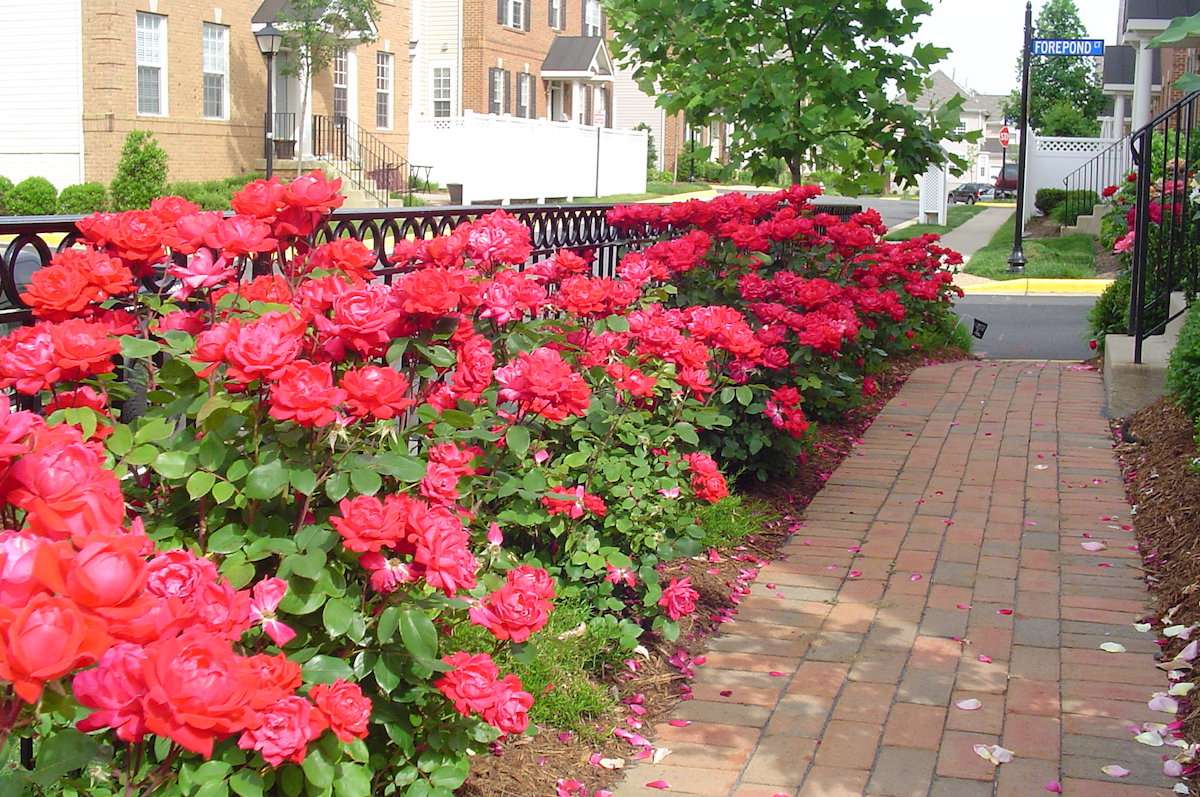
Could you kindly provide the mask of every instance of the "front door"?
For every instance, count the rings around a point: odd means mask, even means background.
[[[274,110],[273,129],[277,155],[284,157],[293,157],[300,128],[303,121],[300,117],[300,87],[298,75],[290,74],[286,66],[286,57],[281,55],[273,58],[273,95],[273,106]],[[310,148],[310,142],[305,148]]]

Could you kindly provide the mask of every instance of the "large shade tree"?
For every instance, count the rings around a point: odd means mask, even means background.
[[[913,47],[911,40],[933,6],[921,0],[607,0],[620,58],[633,66],[636,80],[668,113],[684,112],[691,123],[720,118],[732,123],[732,155],[746,164],[758,181],[776,177],[781,158],[797,181],[808,167],[832,168],[842,174],[840,189],[881,187],[885,168],[906,180],[924,172],[930,163],[945,160],[942,142],[963,140],[971,134],[956,133],[962,99],[956,96],[931,113],[918,112],[909,102],[919,95],[932,66],[948,54],[946,49],[924,44]],[[958,169],[967,165],[951,155]]]
[[[1098,118],[1105,102],[1095,60],[1088,57],[1041,56],[1032,58],[1030,66],[1030,126],[1046,136],[1096,136],[1100,128]],[[1034,25],[1034,37],[1075,39],[1088,37],[1088,32],[1079,15],[1075,0],[1047,0],[1039,12]],[[1005,114],[1014,119],[1020,119],[1020,92],[1014,90],[1005,106]],[[1017,84],[1021,79],[1021,55],[1017,59]]]

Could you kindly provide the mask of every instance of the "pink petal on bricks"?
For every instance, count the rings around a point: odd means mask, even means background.
[[[659,790],[669,790],[670,786],[668,782],[664,780],[658,779],[649,782],[645,784],[647,788]]]
[[[1101,771],[1108,776],[1116,778],[1122,778],[1127,777],[1131,771],[1119,765],[1112,764],[1101,767]]]
[[[1045,791],[1057,794],[1063,794],[1063,789],[1062,784],[1055,780],[1047,782],[1043,787]]]

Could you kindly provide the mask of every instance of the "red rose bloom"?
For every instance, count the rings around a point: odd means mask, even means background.
[[[468,272],[439,268],[426,268],[403,275],[396,283],[396,291],[405,312],[439,316],[447,315],[476,306],[481,297],[480,287],[472,282]]]
[[[20,394],[33,395],[52,386],[62,378],[61,368],[56,364],[50,324],[42,324],[18,328],[0,339],[0,387],[14,387]]]
[[[88,272],[80,265],[58,263],[34,270],[27,288],[21,295],[22,301],[31,308],[35,317],[53,320],[64,320],[81,315],[88,307],[107,298],[105,292],[91,282]]]
[[[269,180],[258,179],[244,185],[231,199],[230,206],[236,213],[268,221],[272,221],[283,206],[286,187],[280,182],[278,177],[273,177]]]
[[[119,533],[124,516],[124,501],[116,475],[103,467],[103,461],[93,448],[81,443],[68,443],[47,446],[22,458],[14,464],[10,472],[9,502],[27,512],[26,522],[29,530],[55,540],[70,536],[85,538],[90,534]]]
[[[420,484],[420,493],[434,503],[450,504],[456,501],[459,496],[458,488],[459,476],[457,471],[446,465],[430,461],[427,466],[425,475]]]
[[[36,703],[41,696],[43,685],[81,667],[95,663],[112,642],[100,618],[85,613],[67,597],[52,597],[44,593],[34,595],[26,605],[17,610],[0,607],[0,678],[12,684],[15,692],[27,703]]]
[[[53,348],[54,363],[62,372],[62,379],[70,381],[77,381],[83,378],[113,371],[115,366],[112,360],[120,351],[119,342],[103,324],[89,322],[78,319],[73,319],[51,325],[49,329]]]
[[[388,496],[382,501],[376,497],[363,495],[340,501],[338,507],[340,514],[331,517],[330,522],[342,537],[344,546],[349,550],[359,552],[377,552],[385,547],[398,547],[407,541],[405,514],[411,500],[407,496],[397,495]]]
[[[346,392],[334,386],[330,364],[315,364],[301,359],[285,366],[271,387],[270,408],[269,413],[272,418],[282,421],[291,420],[301,426],[316,427],[327,426],[337,418],[335,409],[346,397]]]
[[[663,591],[658,605],[664,609],[668,617],[672,620],[677,620],[694,612],[696,607],[696,602],[699,596],[696,590],[691,587],[690,579],[685,577],[681,579],[672,579],[668,585]]]
[[[341,207],[346,198],[338,193],[342,182],[340,178],[329,180],[322,171],[314,169],[310,172],[295,179],[287,185],[284,197],[285,202],[291,207],[307,211],[329,212]]]
[[[332,358],[341,361],[345,356],[345,349],[349,348],[364,357],[381,356],[393,339],[400,313],[394,304],[390,289],[384,285],[366,285],[342,292],[333,299],[331,317],[316,316],[314,322],[318,330],[326,336],[322,345]]]
[[[225,347],[224,355],[229,365],[227,376],[237,382],[248,383],[258,379],[277,379],[286,366],[297,358],[301,350],[303,321],[290,314],[268,313],[256,321],[237,328]]]
[[[358,684],[339,679],[330,684],[316,684],[309,690],[309,697],[327,718],[330,728],[340,741],[347,743],[366,737],[372,708],[371,700],[364,696]]]
[[[495,378],[501,384],[500,399],[516,402],[521,412],[537,414],[553,421],[560,421],[572,415],[583,415],[587,409],[592,394],[588,385],[563,359],[559,352],[547,347],[542,347],[530,352],[521,352],[516,359],[495,372]]]
[[[443,658],[443,662],[453,667],[433,684],[445,697],[451,701],[457,711],[465,717],[473,713],[480,714],[492,707],[495,701],[494,691],[499,674],[498,669],[490,656],[485,653],[474,654],[460,651]]]
[[[324,715],[305,698],[297,696],[289,696],[256,713],[238,740],[239,749],[258,751],[269,765],[277,767],[286,762],[301,764],[306,756],[308,744],[320,737],[328,725]]]
[[[496,682],[493,694],[493,704],[483,712],[483,717],[486,722],[506,734],[516,734],[523,733],[529,725],[528,712],[533,704],[533,697],[523,690],[523,686],[518,676],[511,674]]]
[[[158,215],[150,211],[133,210],[115,214],[107,231],[110,236],[109,247],[116,256],[121,258],[136,276],[148,276],[153,266],[163,261],[166,255],[164,247],[166,227]]]
[[[251,697],[251,707],[257,709],[264,708],[281,699],[294,693],[302,684],[301,666],[281,653],[276,655],[258,654],[245,659],[246,665],[252,670],[257,686],[256,691]]]
[[[166,225],[175,224],[181,217],[199,212],[201,207],[180,196],[174,195],[156,197],[151,201],[149,210],[154,214]]]
[[[147,689],[144,703],[147,728],[153,733],[168,737],[186,749],[206,757],[211,757],[214,742],[246,728],[256,719],[249,700],[258,687],[253,670],[245,660],[235,654],[227,640],[204,630],[192,628],[177,637],[157,642],[147,647],[147,657],[143,668]]]
[[[341,385],[347,396],[346,404],[349,414],[362,419],[369,416],[382,420],[392,419],[409,408],[414,402],[407,396],[410,386],[407,378],[392,368],[375,366],[365,366],[360,368],[347,370],[342,376]]]
[[[471,608],[469,614],[472,622],[486,628],[498,639],[521,643],[545,626],[553,607],[551,600],[554,595],[553,582],[544,570],[523,566],[509,572],[504,586],[488,595],[477,605]]]
[[[229,255],[244,255],[271,251],[275,249],[277,241],[271,237],[271,228],[252,216],[236,215],[224,219],[207,233],[205,237],[206,245]]]
[[[475,586],[478,563],[468,548],[469,536],[456,517],[443,507],[431,507],[428,511],[419,513],[416,518],[410,510],[410,525],[415,542],[414,562],[424,566],[423,577],[429,585],[442,590],[447,596],[452,596],[462,589],[469,589]]]
[[[309,255],[306,265],[309,270],[320,269],[345,273],[353,279],[366,281],[372,278],[372,272],[377,260],[375,252],[358,240],[350,238],[340,238],[315,248]]]

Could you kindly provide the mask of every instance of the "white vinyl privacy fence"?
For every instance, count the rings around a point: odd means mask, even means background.
[[[643,131],[622,131],[567,122],[467,113],[459,118],[414,118],[410,128],[409,162],[415,166],[431,166],[431,180],[444,185],[462,184],[463,203],[471,202],[557,199],[645,192],[646,185],[647,137]]]
[[[1031,217],[1034,211],[1033,201],[1038,190],[1045,188],[1064,188],[1065,178],[1106,151],[1118,139],[1091,138],[1042,137],[1030,133],[1026,180],[1025,222]]]

